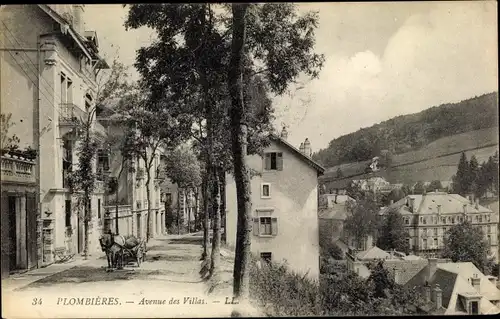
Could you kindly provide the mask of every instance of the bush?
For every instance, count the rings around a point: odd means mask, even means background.
[[[250,273],[250,294],[259,307],[264,310],[265,314],[269,316],[311,316],[320,315],[319,292],[318,283],[302,275],[290,271],[286,265],[274,263],[266,264],[260,260],[261,268],[257,266],[258,258],[252,257]]]

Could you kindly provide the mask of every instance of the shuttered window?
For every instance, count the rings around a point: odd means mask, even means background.
[[[259,217],[253,219],[253,235],[256,236],[277,236],[278,232],[278,227],[277,218],[275,217]]]
[[[279,171],[283,170],[283,153],[279,152],[268,152],[270,153],[265,153],[264,158],[264,166],[265,170],[279,170]]]

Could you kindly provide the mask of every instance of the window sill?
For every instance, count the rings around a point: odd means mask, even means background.
[[[271,199],[271,196],[261,196],[261,199]]]
[[[263,238],[272,238],[277,236],[275,235],[258,235],[258,237]]]

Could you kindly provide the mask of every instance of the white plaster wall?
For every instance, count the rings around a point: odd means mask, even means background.
[[[252,235],[252,242],[251,251],[259,255],[263,252],[271,252],[273,261],[286,261],[291,269],[303,274],[307,273],[310,278],[317,279],[319,275],[319,234],[317,214],[317,171],[286,148],[273,142],[266,150],[266,152],[283,152],[283,171],[263,172],[263,159],[258,155],[248,157],[248,166],[262,173],[262,176],[253,177],[251,183],[252,213],[254,217],[268,215],[255,212],[260,208],[274,208],[274,210],[269,216],[278,218],[278,234],[274,237],[265,238]],[[236,242],[236,227],[237,213],[236,190],[234,178],[228,174],[227,179],[226,197],[227,205],[227,238],[228,244],[234,246]],[[271,199],[262,199],[260,195],[261,182],[271,183]]]

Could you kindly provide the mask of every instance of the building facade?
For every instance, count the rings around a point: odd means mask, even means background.
[[[1,100],[2,112],[11,113],[13,123],[23,123],[23,126],[15,125],[11,129],[22,141],[21,147],[32,146],[36,149],[39,142],[39,164],[43,171],[40,175],[39,185],[41,218],[43,222],[42,264],[55,262],[55,251],[64,251],[70,254],[83,253],[84,246],[83,211],[78,203],[78,195],[71,192],[68,183],[68,173],[75,169],[78,159],[77,147],[80,139],[76,121],[87,118],[89,112],[94,108],[97,88],[96,79],[98,71],[109,67],[99,55],[97,35],[93,32],[86,30],[83,19],[84,5],[14,5],[2,7],[0,11],[3,31],[0,38],[3,48],[1,55]],[[90,227],[90,253],[95,252],[99,250],[97,238],[99,233],[95,222],[103,201],[103,184],[98,182],[95,192],[92,197],[92,221]],[[92,126],[92,130],[99,130],[94,119]]]
[[[116,180],[116,189],[108,194],[105,199],[104,214],[99,216],[100,225],[104,225],[104,219],[109,220],[111,232],[127,235],[132,235],[142,238],[147,238],[148,211],[151,215],[150,220],[150,234],[151,238],[166,234],[166,214],[164,200],[161,195],[161,186],[166,180],[163,163],[162,165],[163,148],[158,147],[154,155],[150,150],[147,151],[148,159],[152,159],[150,168],[149,195],[149,200],[150,209],[148,210],[147,165],[143,158],[137,156],[132,160],[124,158],[118,149],[111,152],[100,150],[97,161],[98,179],[104,181]],[[123,128],[113,110],[116,100],[98,110],[97,120],[107,135],[121,136],[125,134]]]
[[[247,162],[249,167],[256,172],[251,180],[253,228],[251,248],[252,252],[263,259],[279,262],[286,262],[291,269],[299,273],[306,274],[312,278],[318,279],[319,273],[319,237],[317,209],[318,205],[318,176],[322,174],[324,169],[310,158],[310,143],[303,143],[302,152],[285,141],[286,135],[282,133],[281,137],[272,136],[270,145],[265,149],[263,157],[258,155],[248,156]],[[227,243],[231,246],[235,246],[236,240],[237,213],[236,186],[233,177],[229,173],[226,177],[226,209]]]
[[[2,279],[6,278],[10,273],[31,269],[37,267],[42,256],[40,251],[41,247],[41,230],[42,222],[40,219],[36,203],[38,202],[35,174],[35,160],[18,151],[14,151],[8,152],[2,151],[1,160],[1,252],[1,275]]]
[[[485,240],[489,243],[492,257],[493,255],[498,263],[498,239],[497,235],[498,227],[498,214],[494,214],[490,209],[480,205],[478,200],[474,201],[470,198],[466,198],[456,194],[450,194],[442,192],[431,192],[421,195],[409,195],[384,209],[382,215],[390,209],[395,209],[399,211],[403,217],[406,229],[410,236],[408,239],[411,251],[418,255],[433,256],[437,255],[442,249],[444,244],[444,235],[453,226],[467,220],[473,225],[480,228],[483,232],[485,236]]]

